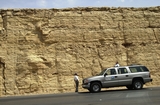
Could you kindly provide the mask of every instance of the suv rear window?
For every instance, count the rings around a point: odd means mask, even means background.
[[[129,67],[129,68],[132,73],[137,72],[143,72],[150,71],[144,66],[141,66],[137,67]]]

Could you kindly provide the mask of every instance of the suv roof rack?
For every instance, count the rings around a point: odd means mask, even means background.
[[[130,64],[132,65],[128,65],[131,66],[142,65],[140,64]]]

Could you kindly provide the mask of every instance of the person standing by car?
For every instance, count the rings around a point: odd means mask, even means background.
[[[76,72],[74,75],[74,80],[76,87],[75,92],[78,92],[79,82],[79,78]]]

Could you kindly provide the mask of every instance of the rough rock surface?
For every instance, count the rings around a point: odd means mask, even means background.
[[[99,72],[104,68],[113,66],[117,60],[121,65],[140,64],[145,65],[150,69],[153,82],[146,85],[151,86],[160,85],[160,34],[160,7],[138,8],[107,8],[109,7],[93,8],[87,7],[85,8],[52,9],[14,9],[0,10],[0,96],[11,95],[41,94],[50,93],[74,92],[74,86],[73,75],[75,72],[79,74],[81,85],[81,80],[86,77],[97,74]],[[80,91],[83,91],[80,85]]]

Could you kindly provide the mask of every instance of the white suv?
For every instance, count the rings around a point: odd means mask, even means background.
[[[125,86],[129,89],[141,89],[143,88],[143,84],[147,83],[152,81],[149,70],[145,66],[141,65],[133,65],[131,66],[124,66],[108,68],[104,70],[99,74],[96,76],[91,77],[83,79],[83,82],[82,87],[89,90],[91,92],[97,92],[101,91],[101,88],[107,88],[112,87]]]

